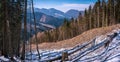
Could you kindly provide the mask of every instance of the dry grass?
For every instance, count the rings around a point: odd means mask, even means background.
[[[47,42],[39,44],[39,48],[42,49],[54,49],[67,48],[73,47],[79,44],[81,44],[85,42],[89,41],[95,37],[98,36],[107,34],[111,32],[113,31],[111,30],[118,29],[120,28],[120,24],[116,24],[118,25],[115,25],[107,27],[97,28],[90,30],[87,31],[82,33],[82,34],[70,39],[65,40],[51,43],[45,43]],[[36,49],[35,44],[33,44],[32,47],[33,50]]]

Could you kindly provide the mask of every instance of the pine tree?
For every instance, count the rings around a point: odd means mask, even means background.
[[[114,15],[114,0],[108,0],[108,14],[109,20],[108,18],[109,22],[109,25],[111,25],[115,24]]]
[[[102,26],[105,26],[105,14],[106,8],[106,4],[105,0],[102,0]]]
[[[120,23],[120,0],[114,0],[116,1],[115,12],[115,16],[117,23]]]
[[[88,17],[88,13],[87,9],[85,9],[84,14],[84,18],[85,26],[85,30],[88,30],[89,28]]]
[[[100,27],[100,0],[98,0],[97,5],[97,27]]]
[[[89,8],[88,12],[89,10],[89,29],[93,28],[92,27],[92,9],[90,4]]]

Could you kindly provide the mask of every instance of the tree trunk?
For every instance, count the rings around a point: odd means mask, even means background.
[[[103,7],[102,18],[102,27],[104,27],[105,21],[104,23],[105,19],[105,9]]]
[[[99,11],[99,7],[97,7],[97,27],[100,27],[100,20],[99,22],[100,18],[99,14],[100,16]]]
[[[24,19],[24,38],[22,51],[22,55],[21,59],[24,60],[25,60],[25,45],[27,44],[25,44],[27,40],[27,18],[26,20],[27,16],[27,13],[26,15],[27,11],[27,0],[25,0],[25,6]]]
[[[34,20],[35,27],[34,25],[35,31],[35,39],[37,51],[38,53],[39,59],[41,59],[39,50],[38,45],[37,32],[36,24],[36,20],[34,10],[33,4],[33,0],[31,0],[32,2],[32,8]]]

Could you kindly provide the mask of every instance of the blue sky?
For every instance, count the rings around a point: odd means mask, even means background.
[[[89,5],[93,5],[97,0],[33,0],[34,2],[34,6],[37,8],[45,8],[49,9],[50,8],[54,8],[62,11],[65,12],[71,9],[81,10],[85,10],[84,9],[89,7]]]

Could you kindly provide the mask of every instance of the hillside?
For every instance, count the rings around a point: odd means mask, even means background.
[[[55,17],[48,15],[45,14],[40,12],[35,12],[36,20],[37,23],[43,23],[55,26],[55,27],[59,27],[63,22],[63,20],[61,19],[59,19]],[[33,23],[32,19],[30,22],[30,18],[31,19],[29,15],[33,14],[29,12],[26,14],[28,15],[27,20],[27,22],[29,22]],[[33,17],[32,16],[32,18],[33,18]]]
[[[114,25],[107,27],[97,28],[83,32],[82,34],[70,39],[65,40],[56,42],[49,43],[47,42],[39,44],[39,49],[55,49],[66,48],[70,48],[76,46],[76,45],[84,43],[91,40],[92,39],[97,36],[104,35],[109,33],[113,31],[112,30],[120,28],[120,24],[116,24],[118,25]],[[34,46],[37,46],[33,44],[32,47],[33,51],[36,47]],[[42,36],[41,35],[41,33],[38,33],[38,37]]]

